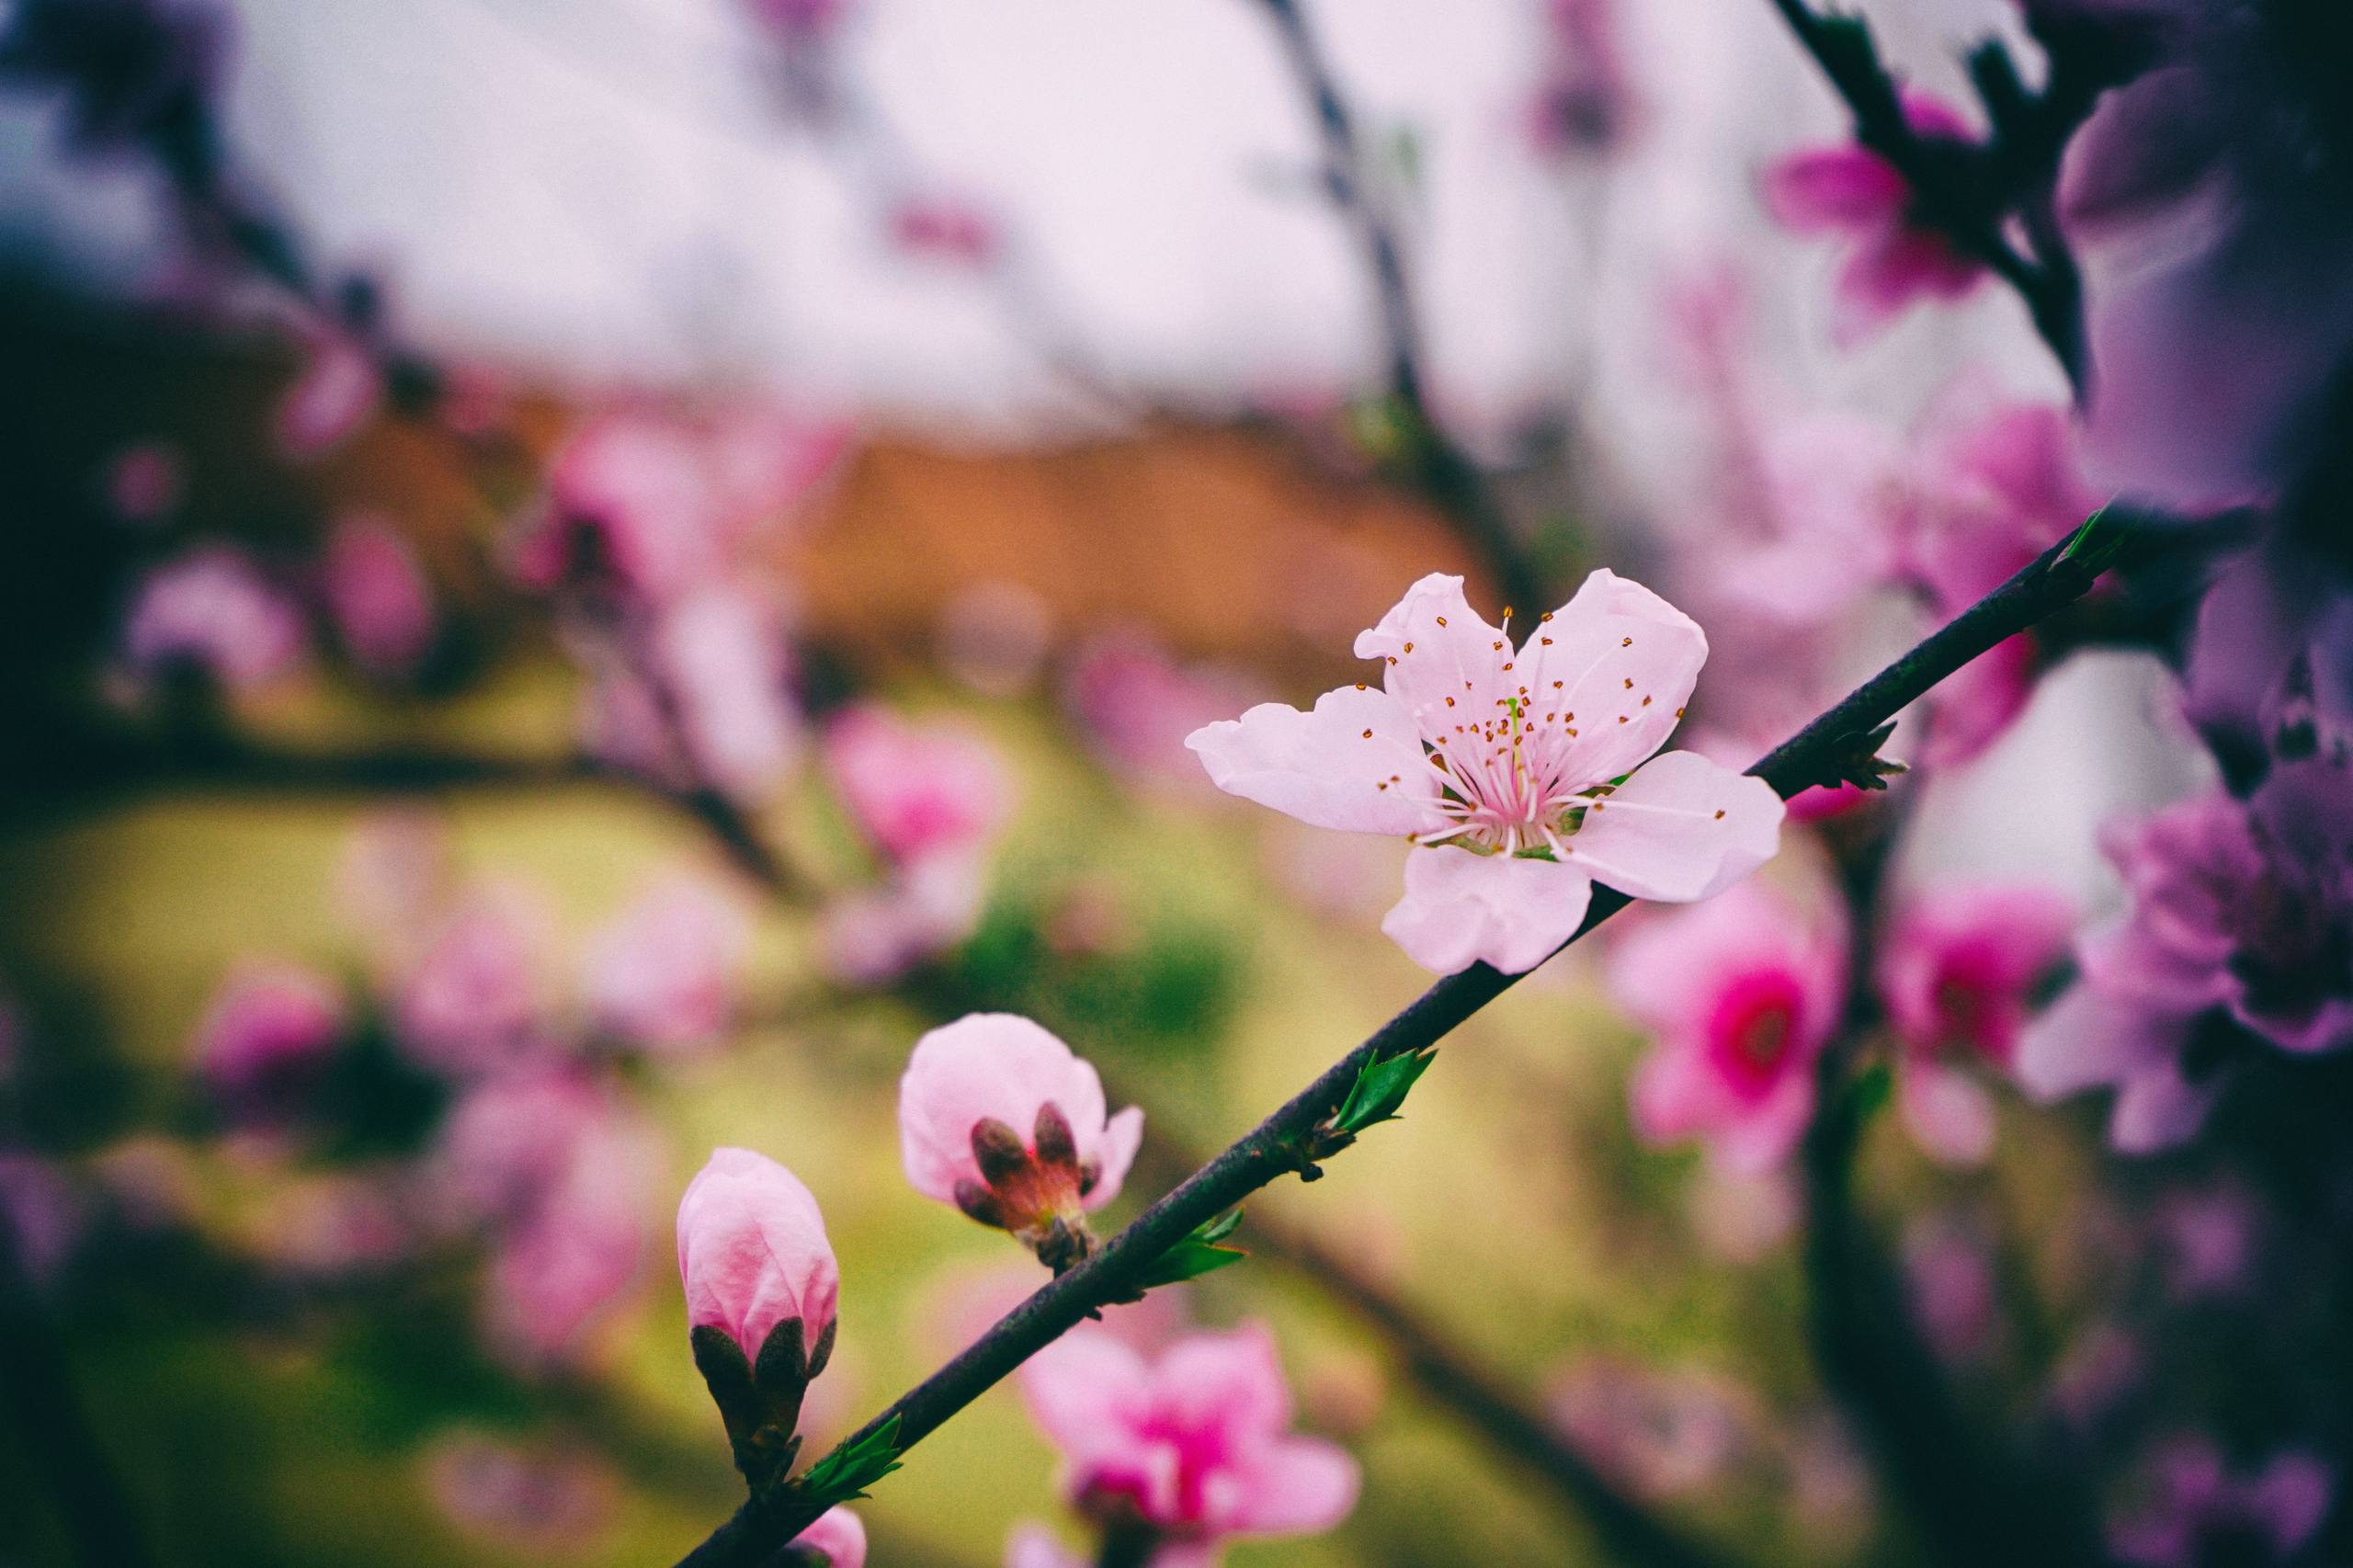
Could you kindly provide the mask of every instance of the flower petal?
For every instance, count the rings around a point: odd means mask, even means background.
[[[1995,1132],[1993,1104],[1983,1087],[1967,1074],[1938,1063],[1915,1059],[1906,1062],[1898,1079],[1898,1104],[1904,1124],[1923,1151],[1946,1165],[1968,1167],[1982,1165],[1991,1153]]]
[[[1910,199],[1909,186],[1893,165],[1874,153],[1852,144],[1799,152],[1769,166],[1762,179],[1762,194],[1768,211],[1780,225],[1801,233],[1853,229],[1893,221]]]
[[[1497,701],[1509,695],[1513,678],[1504,668],[1515,659],[1504,633],[1469,606],[1460,576],[1432,573],[1417,581],[1379,625],[1359,634],[1354,647],[1358,657],[1384,660],[1383,686],[1415,719],[1420,734],[1435,740],[1474,717],[1491,717]]]
[[[1119,1446],[1150,1403],[1151,1371],[1139,1353],[1106,1329],[1084,1326],[1063,1336],[1023,1364],[1019,1378],[1021,1391],[1034,1420],[1051,1442],[1075,1463]]]
[[[1102,1207],[1118,1195],[1139,1150],[1145,1118],[1140,1107],[1130,1107],[1110,1117],[1104,1126],[1097,1152],[1099,1169],[1097,1185],[1084,1197],[1084,1207],[1090,1210]]]
[[[1383,918],[1382,928],[1414,960],[1435,972],[1451,973],[1482,960],[1508,974],[1533,969],[1573,935],[1583,919],[1591,892],[1591,880],[1581,867],[1540,859],[1478,854],[1448,846],[1416,850],[1407,859],[1404,897]]]
[[[1573,858],[1587,875],[1633,898],[1688,903],[1712,897],[1774,856],[1786,805],[1763,780],[1738,774],[1692,752],[1672,752],[1654,758],[1587,814],[1568,846]]]
[[[1365,833],[1406,835],[1427,830],[1443,820],[1431,804],[1439,788],[1409,712],[1393,696],[1369,687],[1344,687],[1321,697],[1310,713],[1276,702],[1251,707],[1239,720],[1213,722],[1188,735],[1185,744],[1199,756],[1216,787],[1316,826]]]
[[[1596,784],[1631,771],[1664,745],[1681,716],[1707,655],[1707,638],[1695,621],[1649,589],[1604,569],[1591,573],[1575,596],[1529,635],[1518,661],[1527,678],[1512,684],[1527,691],[1542,722],[1557,703],[1563,725],[1579,733],[1568,755],[1570,771]]]
[[[1243,1534],[1285,1535],[1323,1532],[1337,1525],[1355,1506],[1360,1478],[1357,1461],[1336,1445],[1313,1437],[1284,1437],[1251,1454],[1242,1475],[1244,1484],[1226,1522],[1231,1529]]]

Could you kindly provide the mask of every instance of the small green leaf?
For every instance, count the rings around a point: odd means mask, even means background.
[[[1238,1228],[1244,1213],[1239,1208],[1203,1223],[1155,1259],[1137,1283],[1138,1292],[1190,1279],[1238,1263],[1248,1255],[1238,1249],[1219,1245]]]
[[[2061,553],[2060,560],[2079,562],[2096,574],[2106,570],[2125,545],[2130,530],[2108,520],[2108,508],[2104,507],[2093,513],[2073,535]]]
[[[872,1433],[844,1449],[837,1449],[813,1466],[795,1484],[813,1498],[828,1507],[868,1495],[865,1489],[900,1467],[900,1449],[896,1442],[901,1419],[894,1415]]]
[[[1331,1124],[1337,1131],[1354,1135],[1381,1122],[1396,1119],[1407,1095],[1436,1056],[1434,1048],[1370,1062],[1363,1067]]]
[[[1848,1111],[1858,1128],[1867,1125],[1889,1101],[1893,1088],[1893,1074],[1885,1061],[1875,1061],[1853,1080],[1847,1090]]]

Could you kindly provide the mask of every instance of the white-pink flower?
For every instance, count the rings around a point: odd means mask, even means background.
[[[1425,968],[1449,973],[1480,960],[1514,973],[1538,965],[1579,928],[1596,881],[1636,898],[1684,903],[1714,896],[1775,854],[1784,806],[1769,787],[1688,751],[1654,756],[1678,722],[1708,650],[1699,625],[1647,589],[1602,569],[1516,646],[1467,606],[1461,577],[1429,574],[1355,645],[1358,656],[1384,660],[1383,684],[1327,692],[1310,713],[1270,702],[1188,737],[1218,787],[1321,827],[1410,836],[1421,847],[1407,859],[1404,897],[1383,920],[1383,929]]]
[[[995,752],[983,737],[953,723],[912,723],[876,705],[860,705],[832,719],[823,740],[826,768],[841,801],[877,853],[894,865],[941,853],[960,853],[977,847],[999,828],[1007,812],[1007,784]]]
[[[795,1176],[777,1162],[746,1149],[718,1148],[682,1196],[677,1216],[677,1254],[691,1328],[716,1326],[731,1337],[756,1367],[769,1335],[782,1324],[798,1323],[811,1361],[820,1364],[836,1312],[840,1274],[815,1199]]]
[[[1033,1417],[1064,1458],[1063,1488],[1076,1507],[1099,1520],[1147,1527],[1176,1543],[1210,1545],[1237,1536],[1289,1536],[1327,1530],[1347,1516],[1356,1501],[1359,1475],[1354,1460],[1333,1444],[1290,1434],[1291,1401],[1271,1339],[1263,1326],[1246,1325],[1235,1331],[1188,1335],[1151,1360],[1108,1331],[1085,1327],[1065,1335],[1023,1365],[1020,1384]]]
[[[709,1045],[722,1037],[736,1009],[739,971],[750,941],[749,921],[741,905],[702,878],[680,875],[652,887],[587,940],[581,973],[582,992],[597,1028],[630,1044],[654,1051],[682,1051]]]
[[[155,569],[140,584],[131,602],[123,631],[123,653],[133,676],[149,681],[176,667],[196,667],[234,692],[258,688],[286,673],[302,656],[307,633],[299,607],[244,551],[227,546],[203,546]]]
[[[2040,988],[2066,957],[2076,913],[2070,899],[2033,883],[1942,887],[1913,900],[1900,911],[1880,944],[1876,986],[1902,1050],[1897,1082],[1902,1118],[1923,1150],[1948,1163],[1974,1165],[1989,1153],[1994,1137],[1993,1104],[1967,1068],[1972,1063],[2006,1074]]]
[[[412,673],[430,648],[436,631],[436,615],[430,588],[415,552],[399,530],[381,517],[363,513],[344,519],[328,538],[321,567],[320,590],[344,646],[361,667],[381,676]]]
[[[1052,1034],[1025,1017],[976,1013],[928,1032],[918,1040],[901,1083],[899,1118],[903,1162],[916,1190],[1043,1247],[1056,1232],[1079,1233],[1084,1214],[1116,1197],[1140,1145],[1143,1112],[1133,1107],[1109,1116],[1097,1072]]]
[[[1813,1064],[1840,1016],[1846,994],[1847,945],[1843,926],[1762,883],[1750,882],[1699,908],[1653,918],[1618,945],[1609,960],[1609,983],[1621,1006],[1654,1033],[1654,1043],[1631,1085],[1634,1124],[1643,1139],[1655,1144],[1700,1138],[1720,1168],[1752,1175],[1779,1165],[1801,1138],[1814,1103]]]

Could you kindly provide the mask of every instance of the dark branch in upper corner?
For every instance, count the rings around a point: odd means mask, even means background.
[[[1283,1175],[1302,1169],[1303,1148],[1346,1097],[1364,1066],[1429,1048],[1518,980],[1479,963],[1439,981],[1284,1105],[1149,1208],[1089,1259],[1055,1278],[843,1442],[844,1449],[895,1424],[899,1449],[909,1449],[1097,1309],[1131,1294],[1156,1259],[1193,1231]],[[2052,548],[1811,723],[1750,769],[1785,797],[1800,792],[1851,752],[1856,744],[1959,668],[2089,591],[2111,551],[2088,547],[2088,528]],[[766,1562],[813,1521],[823,1504],[785,1485],[747,1502],[680,1562],[680,1568],[751,1568]],[[1611,890],[1597,888],[1574,942],[1631,902]]]

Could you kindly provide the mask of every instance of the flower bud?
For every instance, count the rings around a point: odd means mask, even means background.
[[[800,1568],[863,1568],[867,1551],[867,1537],[861,1519],[847,1508],[835,1506],[820,1517],[789,1544],[785,1560]]]
[[[1132,1108],[1108,1118],[1097,1073],[1052,1034],[1025,1017],[998,1014],[972,1015],[926,1034],[918,1041],[903,1079],[899,1111],[904,1162],[911,1183],[926,1196],[953,1204],[973,1219],[1011,1232],[1058,1270],[1078,1261],[1093,1249],[1084,1215],[1115,1197],[1140,1144],[1142,1113]]]
[[[1102,1078],[1043,1028],[1006,1012],[975,1012],[918,1040],[899,1086],[899,1150],[915,1190],[1015,1234],[1053,1269],[1065,1269],[1095,1248],[1084,1216],[1116,1197],[1143,1134],[1143,1112],[1133,1107],[1106,1119]]]
[[[783,1166],[752,1151],[722,1147],[688,1186],[677,1212],[677,1245],[695,1358],[727,1426],[738,1467],[757,1493],[785,1475],[798,1444],[794,1433],[805,1388],[830,1358],[840,1278],[819,1209],[806,1187]]]

